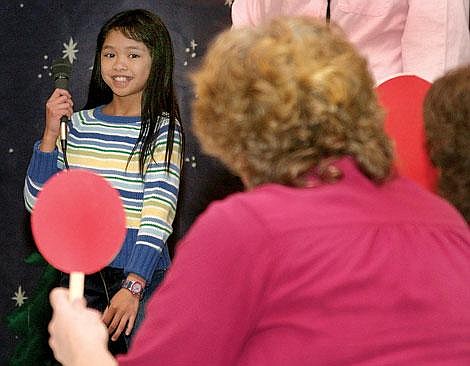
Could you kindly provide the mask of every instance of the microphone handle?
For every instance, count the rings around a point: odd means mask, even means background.
[[[60,122],[60,137],[61,141],[66,141],[67,139],[67,124],[68,120],[67,116],[62,116]]]
[[[60,122],[60,141],[63,154],[64,163],[67,170],[69,169],[69,166],[67,156],[67,124],[68,120],[67,116],[62,116]]]

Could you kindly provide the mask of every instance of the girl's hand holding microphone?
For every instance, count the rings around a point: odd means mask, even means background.
[[[56,88],[46,103],[46,124],[42,140],[39,149],[44,152],[50,152],[54,150],[56,145],[57,139],[60,133],[60,123],[61,117],[66,116],[69,120],[73,113],[73,103],[71,95],[68,90]]]

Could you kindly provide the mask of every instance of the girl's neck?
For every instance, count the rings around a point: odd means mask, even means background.
[[[108,115],[121,116],[141,116],[141,103],[140,98],[132,98],[130,101],[130,98],[122,98],[114,96],[112,101],[108,104],[103,107],[103,113]]]

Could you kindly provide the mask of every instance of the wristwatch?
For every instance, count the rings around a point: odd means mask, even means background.
[[[121,288],[123,288],[127,289],[135,296],[139,297],[140,300],[143,296],[144,291],[144,287],[142,283],[141,282],[127,279],[126,279],[122,281]]]

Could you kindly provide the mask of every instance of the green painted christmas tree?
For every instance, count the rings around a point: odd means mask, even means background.
[[[31,298],[22,306],[16,309],[7,316],[7,325],[9,329],[21,339],[14,351],[9,363],[10,366],[41,365],[57,365],[48,343],[49,336],[47,328],[52,315],[52,311],[49,301],[49,292],[59,284],[60,272],[48,264],[38,252],[34,252],[25,260],[27,263],[44,267],[44,269]]]

